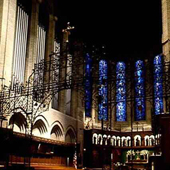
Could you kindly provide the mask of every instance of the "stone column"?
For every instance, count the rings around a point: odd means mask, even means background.
[[[162,37],[162,44],[163,52],[165,56],[165,60],[168,61],[170,61],[170,0],[162,0],[162,28],[163,32]]]
[[[77,43],[74,48],[74,52],[72,58],[73,63],[72,68],[72,77],[74,82],[78,81],[77,80],[77,78],[83,77],[84,66],[82,65],[84,64],[80,65],[78,64],[83,63],[84,58],[83,53],[83,47],[81,43]],[[71,98],[71,110],[70,108],[71,114],[72,116],[81,121],[83,121],[84,106],[83,103],[84,103],[83,99],[83,95],[81,94],[81,90],[76,89],[78,88],[73,88],[71,92],[72,93]],[[83,87],[82,88],[83,90]]]
[[[25,76],[25,81],[27,81],[28,77],[31,75],[32,71],[32,70],[34,67],[35,61],[36,63],[37,51],[37,46],[38,28],[39,12],[39,2],[41,1],[33,0],[32,3],[32,9],[30,23],[30,27],[28,40],[27,51],[26,63]]]
[[[49,22],[47,34],[46,44],[46,48],[45,59],[47,62],[49,59],[49,55],[53,53],[54,51],[54,47],[55,31],[55,22],[57,21],[57,17],[56,17],[51,14],[49,16]]]
[[[5,82],[3,82],[7,85],[9,85],[11,80],[12,74],[13,53],[14,49],[15,29],[16,18],[17,0],[0,0],[0,78],[5,78]]]
[[[66,77],[66,66],[67,62],[66,61],[68,52],[67,47],[68,49],[68,43],[67,41],[68,37],[66,32],[63,32],[63,38],[61,46],[62,47],[61,50],[62,55],[60,57],[60,63],[61,67],[59,71],[59,83],[64,85]],[[66,113],[66,90],[63,90],[59,92],[59,111],[65,113]]]
[[[165,56],[164,58],[165,62],[170,62],[170,0],[162,0],[162,49],[163,53]],[[170,106],[168,106],[170,102],[170,98],[169,100],[168,96],[165,96],[163,100],[164,104],[163,109],[164,112],[169,112],[169,108],[168,107]],[[166,74],[165,79],[166,79],[163,83],[165,87],[169,85],[166,83],[170,81],[169,80],[168,74]],[[168,73],[169,71],[169,67],[164,67],[164,71]]]
[[[45,53],[45,61],[49,61],[50,59],[49,55],[50,57],[50,53],[51,55],[54,51],[54,47],[55,31],[55,21],[58,19],[51,14],[48,16],[49,20],[48,18],[49,23],[48,21],[48,25],[47,29],[48,27],[46,38]],[[48,71],[45,75],[45,82],[51,81],[49,79],[49,74]],[[49,69],[48,67],[47,69]]]

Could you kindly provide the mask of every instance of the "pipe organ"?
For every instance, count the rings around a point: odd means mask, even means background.
[[[38,32],[37,39],[37,54],[36,63],[38,63],[42,60],[44,59],[45,53],[45,48],[46,36],[46,32],[45,27],[40,24],[38,24],[37,31]]]
[[[15,82],[22,83],[24,82],[24,80],[25,65],[26,55],[27,42],[28,30],[28,26],[29,16],[28,14],[21,5],[18,5],[17,10],[16,28],[15,37],[14,55],[13,58],[13,77],[12,79],[15,85]]]

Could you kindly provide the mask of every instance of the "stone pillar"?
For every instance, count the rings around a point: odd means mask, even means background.
[[[67,112],[67,107],[68,105],[66,103],[68,98],[66,97],[67,91],[69,94],[70,89],[65,89],[68,88],[67,85],[69,77],[68,72],[71,72],[72,68],[72,62],[69,61],[70,55],[69,55],[70,50],[69,37],[71,33],[71,30],[75,28],[73,27],[71,27],[69,22],[68,21],[66,29],[62,29],[63,35],[61,47],[60,65],[61,66],[59,72],[59,81],[60,85],[64,86],[64,90],[60,91],[59,94],[59,111],[63,112],[64,113],[71,114]]]
[[[165,60],[168,61],[170,61],[170,0],[162,0],[162,28],[163,32],[162,37],[162,46],[163,52],[165,56]]]
[[[49,59],[49,55],[53,53],[54,51],[54,47],[55,31],[55,22],[57,21],[57,17],[54,17],[51,13],[49,16],[49,22],[47,34],[46,38],[47,36],[46,43],[46,47],[45,60],[48,61]]]
[[[59,83],[64,85],[66,78],[66,66],[67,62],[66,59],[67,61],[68,48],[68,44],[67,39],[68,41],[68,36],[67,32],[63,32],[63,40],[61,46],[62,47],[61,50],[60,63],[61,67],[59,71]],[[59,93],[59,111],[63,113],[66,113],[66,90],[61,90]]]
[[[162,49],[163,53],[165,56],[164,58],[165,62],[170,62],[170,0],[162,0],[162,32],[163,30],[162,37]],[[169,106],[170,100],[166,94],[164,95],[166,95],[163,100],[164,104],[164,106],[162,107],[164,107],[163,111],[165,112],[169,112]],[[164,84],[165,88],[168,84],[165,83],[170,81],[169,80],[168,74],[166,74],[165,77],[166,80],[164,82],[165,86]],[[169,67],[164,66],[166,67],[164,67],[165,72],[169,73]]]
[[[74,64],[72,66],[72,74],[73,82],[76,82],[78,77],[83,77],[84,68],[83,64],[81,64],[84,60],[83,51],[83,45],[80,43],[76,43],[78,44],[74,45],[74,52],[72,58],[72,60]],[[81,121],[83,121],[84,106],[83,95],[81,94],[81,90],[77,89],[77,87],[73,89],[72,88],[71,94],[72,92],[71,99],[71,110],[70,108],[71,114],[72,116]],[[81,65],[79,65],[80,63]],[[82,88],[83,90],[83,87]]]
[[[38,33],[37,29],[38,29],[39,11],[39,1],[35,0],[33,0],[32,3],[32,9],[30,23],[30,28],[28,40],[27,53],[26,62],[25,77],[25,81],[27,81],[28,77],[31,75],[32,71],[32,70],[34,67],[35,61],[36,63],[37,51],[37,41]]]
[[[0,78],[5,78],[5,82],[3,82],[7,85],[9,85],[11,80],[12,74],[13,53],[14,49],[15,29],[16,18],[17,0],[0,0]]]
[[[54,47],[55,31],[55,23],[57,19],[57,17],[54,17],[51,13],[48,17],[48,25],[47,29],[48,27],[46,38],[45,53],[44,61],[45,59],[45,61],[49,61],[50,60],[50,56],[49,58],[50,54],[52,54],[54,51]],[[49,82],[50,81],[49,77],[49,73],[47,71],[45,74],[45,82]],[[48,67],[47,69],[49,69]]]
[[[142,134],[141,141],[141,146],[145,146],[145,142],[144,137]]]

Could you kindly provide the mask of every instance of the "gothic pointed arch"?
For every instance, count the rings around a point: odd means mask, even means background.
[[[41,119],[39,119],[34,123],[33,128],[33,135],[38,136],[42,135],[48,132],[48,130],[43,120]]]
[[[75,130],[71,127],[67,128],[67,130],[65,136],[65,141],[69,143],[75,143],[76,141],[76,137]]]
[[[51,129],[50,136],[51,138],[59,141],[62,141],[64,136],[63,128],[61,124],[59,123],[61,122],[55,122],[52,127]]]
[[[23,132],[25,131],[25,127],[27,123],[26,124],[26,119],[24,115],[20,112],[14,112],[10,119],[9,120],[9,126],[13,128],[14,131]]]
[[[41,115],[36,116],[38,117],[35,117],[34,123],[35,122],[39,120],[42,120],[47,128],[51,126],[49,125],[48,121],[45,116]]]

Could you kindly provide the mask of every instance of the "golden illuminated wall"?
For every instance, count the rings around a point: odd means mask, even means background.
[[[15,40],[17,21],[17,0],[0,0],[0,78],[5,78],[4,84],[9,85],[13,73],[12,68],[13,70],[13,64],[14,60],[13,60],[15,44]],[[29,76],[32,72],[32,70],[34,67],[34,63],[36,62],[37,52],[37,40],[38,34],[37,27],[38,29],[39,10],[40,4],[44,3],[44,1],[33,0],[32,2],[31,0],[27,2],[32,6],[32,9],[29,18],[29,27],[27,44],[26,51],[26,56],[25,77],[25,82]],[[50,9],[50,14],[47,13],[49,30],[47,30],[45,50],[45,58],[47,61],[49,57],[49,55],[53,50],[54,46],[55,30],[55,26],[56,18],[53,14],[53,9]],[[49,6],[53,8],[53,5]]]
[[[0,0],[0,78],[5,78],[4,84],[9,85],[9,81],[11,80],[12,66],[13,59],[14,41],[16,16],[16,9],[17,5],[16,4],[16,0]]]
[[[170,61],[170,0],[162,0],[162,32],[163,30],[162,39],[162,44],[163,52],[166,57],[166,61]]]

